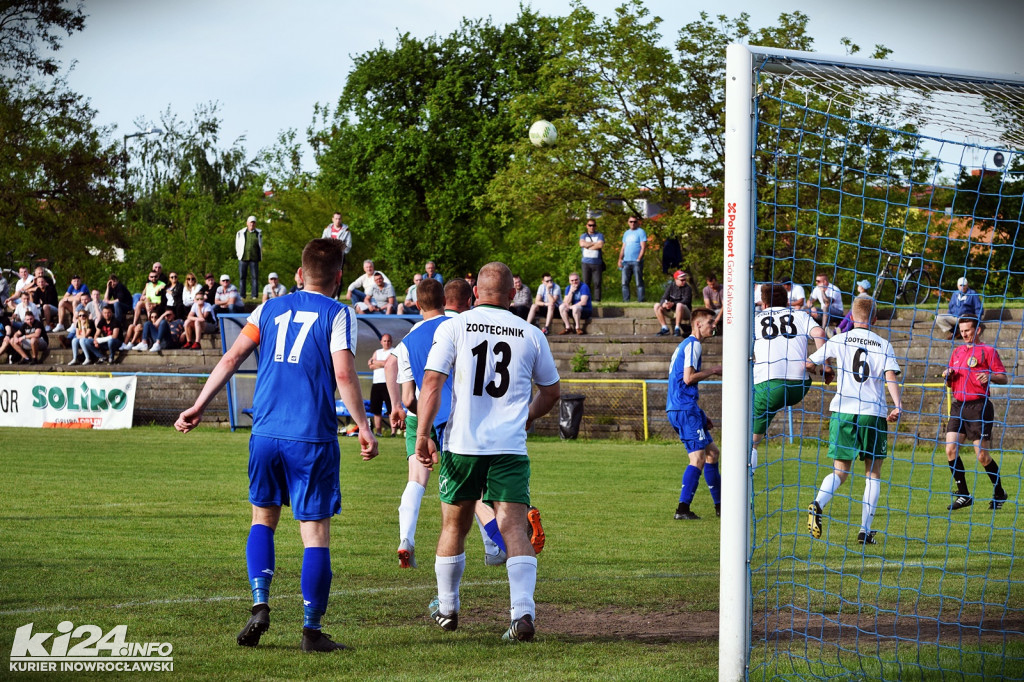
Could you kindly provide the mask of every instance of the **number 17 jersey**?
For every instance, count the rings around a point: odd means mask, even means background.
[[[541,386],[553,385],[560,380],[547,340],[539,330],[505,309],[487,305],[479,305],[437,327],[425,369],[453,376],[451,412],[445,434],[445,450],[462,455],[527,454],[525,426],[532,394],[532,381]]]

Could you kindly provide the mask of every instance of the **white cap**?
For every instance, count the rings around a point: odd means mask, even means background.
[[[247,219],[246,223],[252,222],[256,222],[256,216],[252,215],[250,215]]]
[[[278,274],[275,272],[271,272],[268,277],[268,281],[270,279],[279,279]]]
[[[226,274],[222,274],[220,277],[219,281],[223,282],[224,281],[230,281],[230,277]]]
[[[957,286],[968,286],[968,281],[966,277],[960,277],[957,281]]]

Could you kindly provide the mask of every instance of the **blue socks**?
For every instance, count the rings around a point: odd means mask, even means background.
[[[498,528],[498,525],[496,519],[492,519],[491,521],[484,525],[484,529],[488,536],[498,547],[502,552],[507,552],[503,538]]]
[[[255,523],[251,528],[246,547],[246,554],[248,573],[254,604],[268,603],[270,585],[275,569],[274,531],[270,527]]]
[[[703,470],[704,476],[710,492],[714,504],[717,505],[721,503],[721,490],[720,485],[721,481],[719,469],[717,462],[715,463],[706,463]]]
[[[301,580],[301,588],[304,604],[304,628],[321,630],[321,620],[326,610],[332,578],[329,549],[325,547],[307,547],[304,552]]]
[[[688,465],[682,477],[682,484],[679,502],[688,505],[692,502],[700,480],[701,474],[701,469],[692,465]]]

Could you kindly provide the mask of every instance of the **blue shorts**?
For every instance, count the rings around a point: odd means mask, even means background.
[[[695,405],[687,410],[671,411],[667,412],[669,422],[676,431],[680,439],[684,444],[688,453],[704,450],[708,446],[714,442],[706,427],[707,418],[703,410]]]
[[[253,435],[250,440],[249,479],[249,500],[254,506],[263,507],[292,505],[294,519],[305,521],[321,520],[337,514],[341,511],[340,481],[339,477],[340,449],[337,440],[321,443],[289,440]]]

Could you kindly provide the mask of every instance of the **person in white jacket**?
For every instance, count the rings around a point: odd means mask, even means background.
[[[250,215],[247,220],[246,227],[235,233],[235,245],[236,255],[239,262],[239,282],[241,299],[246,298],[246,281],[248,273],[251,285],[250,289],[254,298],[259,296],[259,263],[262,259],[262,231],[256,227],[256,216]]]
[[[342,264],[343,270],[347,254],[352,250],[352,235],[347,224],[342,223],[342,214],[336,211],[333,215],[331,224],[324,228],[321,238],[328,238],[337,240],[341,242],[343,251]]]

